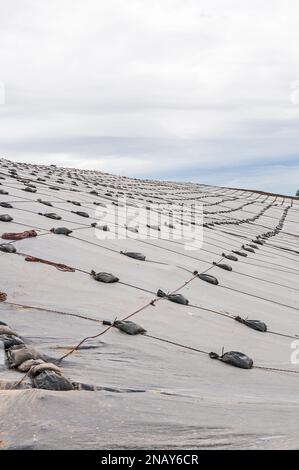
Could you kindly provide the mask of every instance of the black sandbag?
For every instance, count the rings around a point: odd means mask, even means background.
[[[0,215],[0,221],[5,222],[10,222],[14,219],[8,214],[2,214],[4,215]]]
[[[248,244],[248,246],[255,249],[259,249],[259,248],[256,244],[250,243],[252,244]]]
[[[15,249],[14,245],[8,243],[6,244],[0,244],[0,250],[1,252],[10,253],[16,253],[16,247]]]
[[[4,322],[0,322],[0,335],[16,336],[16,333],[5,323]]]
[[[81,203],[76,201],[67,200],[67,202],[77,206],[81,206]]]
[[[130,335],[144,334],[146,331],[144,328],[137,324],[131,321],[126,321],[116,320],[113,325],[123,332]]]
[[[16,336],[12,335],[0,335],[0,341],[2,341],[4,345],[5,351],[13,346],[24,344],[23,340]]]
[[[0,189],[0,195],[8,195],[9,193],[7,191]]]
[[[57,228],[51,228],[51,230],[50,231],[55,234],[60,234],[65,235],[67,236],[73,232],[73,231],[65,227],[59,227]]]
[[[81,211],[70,211],[73,213],[78,215],[82,217],[89,218],[89,214],[85,212]]]
[[[23,344],[19,345],[18,345],[10,347],[7,351],[7,356],[11,366],[13,368],[18,366],[25,361],[31,359],[35,359],[39,358],[39,355],[33,350],[28,348]]]
[[[267,325],[263,322],[259,320],[256,320],[244,319],[239,316],[235,317],[235,320],[255,330],[262,332],[267,332]]]
[[[51,370],[45,370],[32,378],[33,385],[35,388],[48,390],[61,391],[68,391],[73,390],[73,386],[71,382],[63,375]]]
[[[54,213],[38,213],[38,215],[41,215],[54,220],[61,220],[61,216],[58,215]]]
[[[214,265],[220,268],[228,271],[232,271],[232,267],[230,265],[222,263],[213,262],[213,266]]]
[[[95,222],[91,224],[91,226],[97,229],[104,231],[110,231],[109,227],[107,226],[109,225],[100,225],[96,222]]]
[[[48,201],[44,201],[41,199],[37,199],[37,203],[38,202],[42,204],[47,206],[52,207],[52,203]]]
[[[235,351],[229,351],[220,356],[216,353],[212,352],[209,354],[210,358],[215,359],[217,359],[232,366],[244,369],[251,369],[253,366],[253,360],[245,354],[241,352]]]
[[[218,285],[219,283],[218,279],[214,276],[208,274],[202,273],[197,273],[195,270],[194,274],[198,274],[197,275],[201,280],[205,281],[214,285]]]
[[[151,229],[159,231],[162,230],[159,228],[161,227],[157,225],[153,225],[147,224],[146,227]]]
[[[139,228],[137,226],[133,227],[132,227],[125,225],[126,230],[131,232],[133,233],[137,233],[139,232]]]
[[[232,261],[238,261],[238,258],[236,256],[229,254],[222,253],[222,256],[226,258],[227,259],[231,260]]]
[[[165,294],[160,288],[157,292],[157,296],[160,297],[165,297],[169,300],[176,303],[184,305],[188,305],[189,301],[181,294]]]
[[[0,206],[4,208],[13,208],[13,207],[10,203],[4,202],[0,202]]]
[[[125,255],[131,258],[139,260],[144,261],[146,260],[146,256],[141,253],[137,252],[127,252],[120,251],[120,253]]]
[[[246,257],[248,256],[247,253],[242,252],[237,250],[232,250],[232,252],[239,255],[239,256]]]
[[[243,250],[250,252],[255,253],[254,249],[244,245],[242,245]]]
[[[91,273],[92,277],[97,281],[107,283],[114,283],[119,281],[119,278],[110,273],[105,272],[101,272],[97,273],[96,272],[92,270]]]
[[[23,191],[32,193],[36,193],[37,191],[37,190],[29,186],[28,186],[24,188],[21,188]]]

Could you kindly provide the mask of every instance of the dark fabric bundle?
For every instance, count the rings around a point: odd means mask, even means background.
[[[267,325],[263,322],[259,320],[254,320],[244,319],[239,316],[238,316],[234,318],[236,319],[235,320],[255,330],[262,332],[266,332],[267,330]]]
[[[13,208],[13,207],[10,203],[4,202],[0,202],[0,206],[4,208]]]
[[[222,255],[223,257],[232,261],[238,261],[238,258],[236,256],[229,254],[222,253]]]
[[[232,271],[232,267],[230,265],[222,263],[213,262],[213,266],[214,265],[220,268],[228,271]]]
[[[65,227],[60,227],[56,228],[51,228],[51,230],[50,231],[55,234],[60,234],[68,236],[68,235],[72,233],[72,230],[69,229]]]
[[[57,263],[39,258],[31,256],[26,256],[25,259],[25,261],[32,262],[37,262],[53,266],[57,269],[64,272],[75,272],[75,269],[64,264],[58,263]]]
[[[255,249],[259,249],[259,248],[256,244],[250,243],[252,244],[248,244],[248,246]]]
[[[36,193],[37,191],[37,190],[31,187],[27,186],[28,187],[22,188],[23,191],[32,193]]]
[[[253,360],[242,352],[234,351],[229,351],[220,356],[216,353],[212,352],[209,354],[210,358],[215,359],[217,359],[232,366],[245,369],[251,369],[253,366]]]
[[[165,294],[160,288],[157,292],[157,296],[160,297],[165,297],[169,300],[176,303],[184,305],[188,305],[189,301],[181,294]]]
[[[16,248],[11,244],[0,244],[0,250],[1,252],[12,253],[16,253]]]
[[[12,240],[21,240],[26,238],[35,237],[37,236],[37,233],[33,230],[28,230],[30,231],[26,231],[19,233],[6,233],[2,234],[1,238],[3,239]]]
[[[105,283],[114,283],[119,281],[119,278],[110,273],[102,272],[96,273],[96,272],[92,270],[91,273],[92,277],[97,281]]]
[[[73,213],[78,215],[82,217],[89,218],[89,214],[85,212],[81,211],[70,211]]]
[[[4,335],[0,334],[0,341],[2,341],[4,345],[5,350],[6,350],[14,346],[20,345],[25,343],[19,338],[19,337],[11,335]]]
[[[138,260],[145,261],[146,257],[146,256],[141,253],[137,252],[126,252],[120,251],[120,253],[125,255],[131,258],[137,259]]]
[[[44,205],[52,207],[52,203],[48,201],[44,201],[41,199],[37,199],[38,202]]]
[[[147,224],[146,227],[151,229],[159,231],[161,230],[159,226],[157,225],[153,225]]]
[[[131,321],[118,321],[116,320],[113,325],[123,332],[128,334],[131,335],[143,334],[147,332],[146,331],[144,328],[137,324]]]
[[[2,214],[4,215],[0,215],[0,221],[5,222],[11,222],[13,219],[10,215],[6,214]]]
[[[6,301],[7,297],[7,294],[3,292],[0,292],[0,302],[2,302]]]
[[[238,255],[243,257],[247,257],[247,254],[243,252],[237,250],[233,250],[232,249],[233,253],[238,254]]]
[[[67,202],[72,204],[76,206],[81,206],[81,203],[80,202],[68,200]]]
[[[13,368],[18,366],[25,361],[31,359],[36,359],[39,357],[37,353],[33,350],[28,348],[23,344],[13,346],[7,350],[7,356],[11,366]]]
[[[125,225],[126,230],[127,230],[133,233],[137,233],[139,232],[139,228],[137,226],[133,227],[132,227]]]
[[[98,225],[98,223],[94,222],[96,223],[92,223],[91,226],[96,228],[97,229],[104,231],[110,231],[109,227],[107,226],[109,225]]]
[[[1,321],[0,328],[0,335],[15,336],[16,336],[16,334],[6,323],[2,322]]]
[[[254,249],[244,245],[242,245],[243,250],[250,252],[255,253],[255,250]]]
[[[52,364],[42,364],[33,367],[30,371],[31,379],[35,388],[48,390],[61,391],[66,391],[73,390],[73,385],[61,372],[57,370],[58,368]]]
[[[258,239],[257,240],[253,240],[253,242],[259,245],[263,245],[264,243],[264,242]]]
[[[207,274],[203,273],[199,273],[199,275],[196,270],[194,273],[194,274],[198,275],[198,276],[201,280],[205,281],[214,285],[218,285],[219,283],[218,279],[214,276]]]
[[[54,213],[38,213],[38,215],[41,215],[54,220],[61,220],[61,216],[58,215]]]

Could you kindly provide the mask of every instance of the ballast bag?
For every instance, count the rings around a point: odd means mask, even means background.
[[[220,268],[228,271],[232,271],[232,267],[230,265],[222,263],[213,262],[213,266],[214,265]]]
[[[85,212],[81,211],[70,211],[73,213],[78,215],[82,217],[89,218],[89,214]]]
[[[0,206],[4,208],[13,208],[13,207],[10,203],[4,202],[0,202]]]
[[[0,244],[0,251],[7,253],[16,253],[16,247],[15,249],[14,245],[10,244]]]
[[[244,319],[239,316],[237,316],[236,318],[235,316],[235,320],[253,329],[258,331],[265,332],[267,331],[267,326],[264,322],[257,320]]]
[[[146,257],[146,256],[141,253],[137,252],[126,252],[120,251],[120,253],[125,255],[131,258],[137,259],[138,260],[145,261]]]
[[[211,359],[217,359],[232,366],[245,369],[251,369],[253,366],[253,360],[245,354],[241,352],[235,351],[229,351],[220,356],[216,353],[211,352],[209,355]]]
[[[247,253],[241,252],[242,251],[233,250],[232,249],[233,253],[238,254],[238,255],[243,257],[247,257]]]
[[[91,226],[97,229],[104,231],[110,231],[109,226],[107,225],[100,225],[96,222],[95,222],[91,224]]]
[[[123,332],[128,334],[131,335],[143,334],[147,331],[144,328],[137,324],[131,321],[118,321],[116,320],[113,325]]]
[[[76,206],[81,206],[81,203],[77,201],[75,201],[67,200],[67,202],[72,204]]]
[[[34,388],[49,390],[58,391],[66,391],[73,390],[73,386],[71,382],[67,378],[61,374],[53,370],[44,370],[33,377],[32,376],[32,380]]]
[[[13,219],[10,215],[6,214],[2,214],[4,215],[0,215],[0,221],[5,222],[11,222]]]
[[[32,349],[27,348],[25,345],[15,345],[17,346],[13,346],[7,350],[7,356],[12,368],[19,366],[22,363],[30,359],[37,359],[38,357],[38,353]]]
[[[159,231],[161,230],[159,226],[157,225],[153,225],[147,224],[146,227],[151,229]]]
[[[222,253],[222,257],[223,257],[232,261],[238,261],[238,258],[236,256],[229,254]]]
[[[176,303],[184,305],[188,305],[189,301],[181,294],[166,294],[161,290],[159,289],[157,293],[157,296],[160,297],[166,297],[168,300],[173,302]]]
[[[65,227],[59,227],[57,228],[52,228],[50,231],[55,234],[60,234],[68,236],[68,235],[72,233],[72,230],[69,229]]]
[[[202,273],[197,274],[197,272],[196,271],[193,273],[198,275],[198,276],[201,280],[205,281],[214,285],[218,285],[219,283],[218,279],[214,276],[208,274]]]
[[[0,334],[0,341],[2,341],[4,345],[4,349],[6,350],[14,346],[25,344],[24,343],[19,337],[11,335]]]
[[[139,228],[137,226],[133,227],[132,227],[125,225],[126,230],[131,232],[133,233],[137,233],[139,232]]]
[[[119,281],[119,278],[110,273],[105,272],[101,272],[97,273],[96,272],[92,270],[91,273],[92,277],[97,281],[105,283],[114,283]]]
[[[0,195],[8,195],[9,193],[7,191],[0,189]]]
[[[7,294],[3,292],[0,292],[0,302],[2,302],[6,301],[7,297]]]
[[[254,249],[244,245],[242,245],[243,250],[250,252],[255,253]]]
[[[54,220],[61,220],[61,216],[58,215],[54,213],[38,213],[38,215],[41,215]]]
[[[18,233],[6,233],[2,234],[1,238],[3,239],[10,240],[21,240],[26,238],[35,237],[37,236],[37,234],[35,230],[28,230],[30,231],[26,231]]]
[[[16,334],[8,325],[4,324],[0,324],[0,335],[16,336]]]
[[[22,188],[23,191],[32,193],[36,193],[37,190],[31,187],[27,186],[26,188]]]
[[[41,199],[37,199],[38,202],[44,205],[52,207],[52,203],[48,201],[44,201]]]

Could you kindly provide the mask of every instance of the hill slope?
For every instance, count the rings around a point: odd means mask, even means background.
[[[32,388],[32,377],[9,367],[7,348],[2,350],[3,361],[0,365],[0,447],[11,448],[298,448],[298,402],[299,366],[291,362],[292,344],[299,332],[298,301],[298,236],[299,200],[255,192],[202,185],[130,179],[97,172],[13,163],[3,159],[0,163],[0,215],[12,216],[11,222],[0,221],[0,235],[34,230],[36,235],[14,241],[10,235],[0,241],[14,245],[16,253],[0,252],[1,274],[0,291],[5,294],[0,305],[0,319],[16,332],[29,348],[33,347],[49,362],[59,364],[63,374],[80,390],[54,391]],[[221,356],[223,350],[241,351],[253,359],[254,367],[250,370],[238,368],[210,358],[209,353],[214,352]],[[127,335],[115,327],[107,328],[101,321],[124,320],[128,317],[148,331],[142,335]],[[200,249],[192,250],[184,244],[189,228],[200,244],[202,210],[204,219],[203,242]],[[257,331],[236,320],[235,316],[266,322],[268,332]],[[164,292],[181,294],[190,302],[186,306],[155,295],[159,288]],[[89,273],[109,272],[120,279],[114,283],[97,282]],[[139,208],[143,215],[140,219],[125,220],[125,210],[135,211]],[[212,275],[219,281],[217,286],[198,277],[194,272]],[[104,333],[87,341],[59,363],[58,359],[70,352],[84,338]],[[126,256],[121,251],[137,252],[146,256],[145,261]],[[55,234],[50,229],[64,227],[72,231],[68,236]],[[148,228],[144,216],[153,212],[155,222]],[[91,227],[94,223],[108,226],[109,231]],[[212,263],[231,265],[231,271]],[[55,213],[59,220],[46,217],[50,213]],[[224,256],[237,256],[238,262]],[[181,228],[186,230],[181,238]]]

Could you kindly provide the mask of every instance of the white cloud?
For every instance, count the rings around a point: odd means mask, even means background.
[[[297,23],[299,5],[296,0],[253,1],[245,3],[238,0],[165,0],[161,1],[131,0],[54,0],[47,2],[12,0],[1,5],[0,30],[0,80],[5,84],[6,104],[0,107],[0,151],[10,156],[22,158],[31,153],[33,159],[48,162],[60,153],[61,164],[65,164],[62,154],[77,162],[81,155],[83,165],[103,164],[103,170],[129,174],[132,167],[149,174],[154,166],[177,168],[194,166],[239,165],[260,159],[277,159],[296,154],[298,146],[299,107],[294,100],[294,84],[299,78],[299,31]],[[89,137],[107,137],[136,139],[138,151],[130,154],[115,141],[115,147],[107,154],[101,145],[89,147]],[[161,142],[165,139],[174,140],[181,152],[171,150]],[[51,151],[49,141],[64,140],[63,148]],[[78,150],[72,142],[79,137],[81,144]],[[184,143],[188,149],[187,155],[183,153]],[[161,143],[160,152],[156,147]]]

